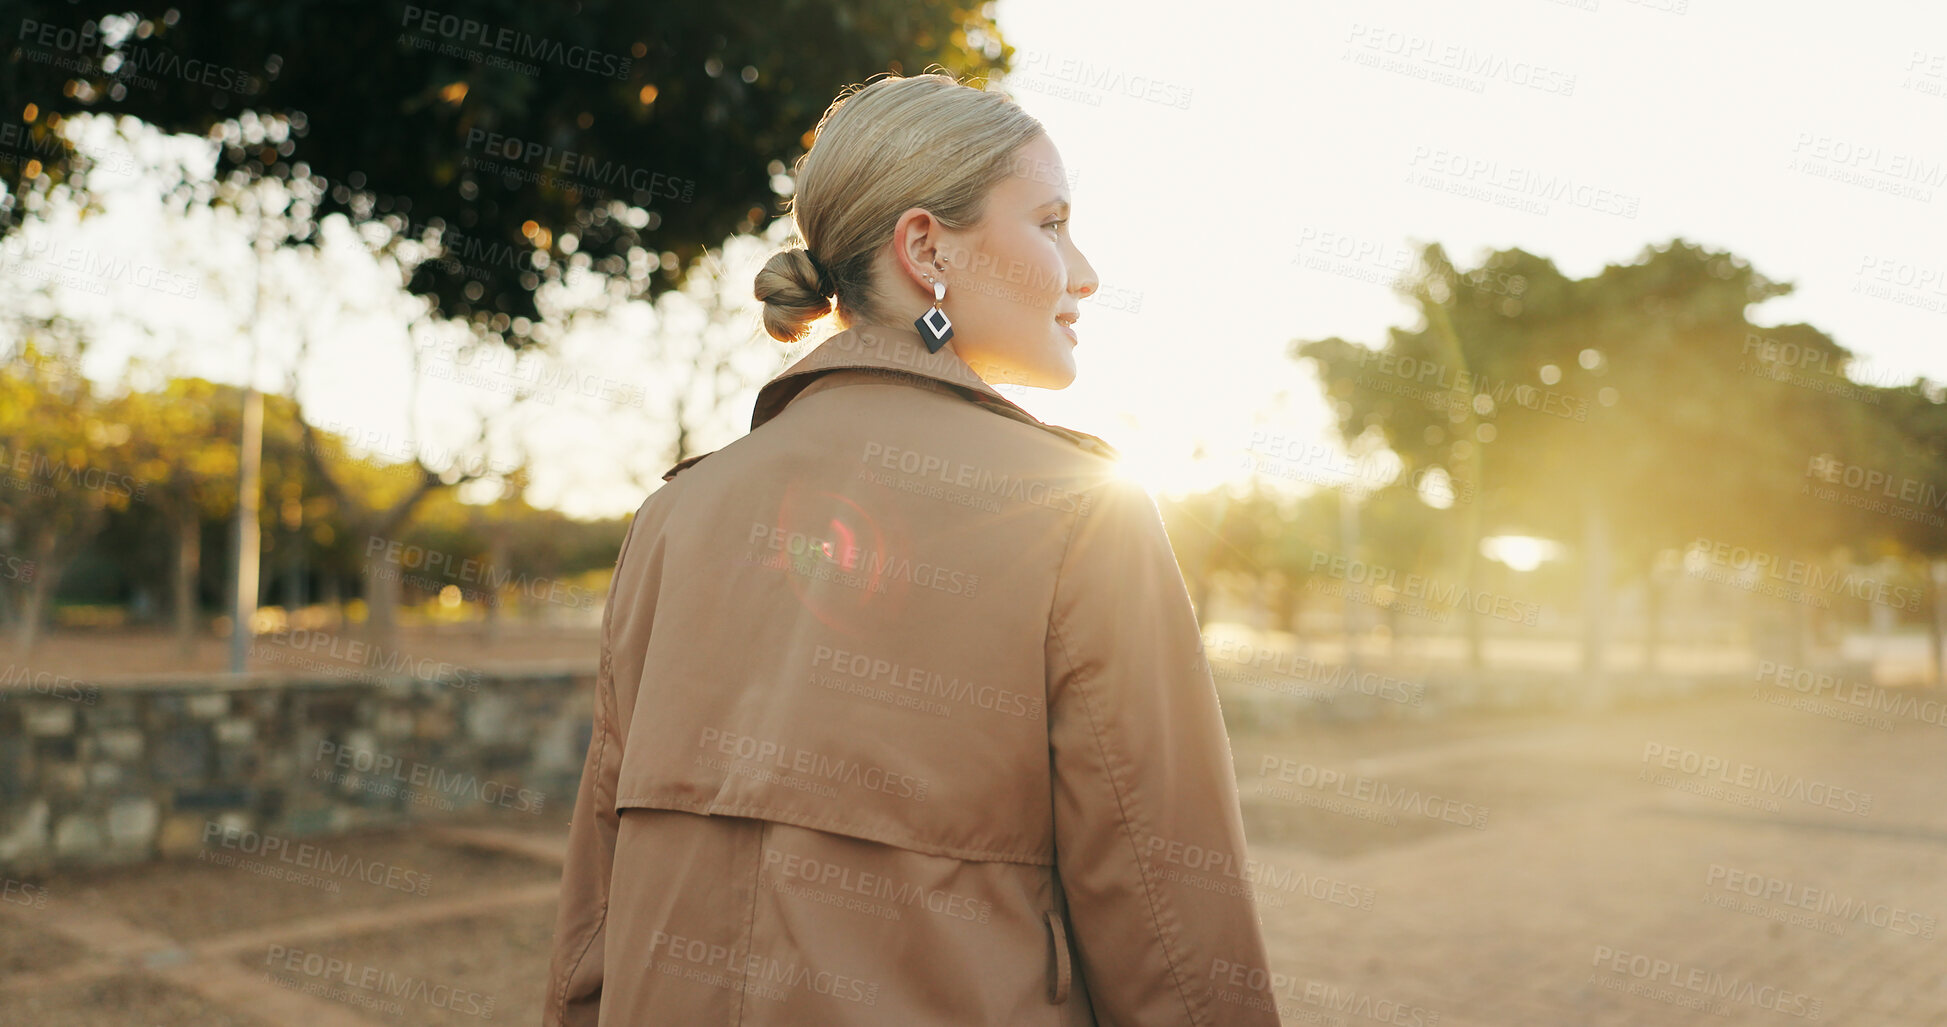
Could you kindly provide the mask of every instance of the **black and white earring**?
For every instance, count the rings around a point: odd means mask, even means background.
[[[940,306],[945,296],[946,286],[944,282],[926,274],[927,280],[933,283],[934,299],[932,307],[914,322],[930,352],[936,353],[953,335],[953,324]]]

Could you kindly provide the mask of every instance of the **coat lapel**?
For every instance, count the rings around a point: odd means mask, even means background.
[[[916,329],[873,324],[856,326],[833,335],[767,382],[760,390],[754,405],[750,428],[754,429],[774,416],[814,378],[824,372],[841,369],[864,369],[906,373],[950,384],[1039,425],[1040,421],[1001,394],[947,347],[936,353],[928,352]]]

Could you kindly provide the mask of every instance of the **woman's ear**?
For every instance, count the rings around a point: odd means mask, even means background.
[[[894,232],[895,254],[904,277],[919,291],[931,297],[933,289],[925,276],[932,274],[941,254],[941,238],[942,226],[924,208],[913,207],[902,213],[896,223]]]

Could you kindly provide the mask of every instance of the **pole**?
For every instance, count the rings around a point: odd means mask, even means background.
[[[259,590],[261,469],[263,398],[254,385],[258,358],[264,270],[262,197],[258,198],[257,232],[253,244],[255,282],[250,330],[250,354],[244,375],[241,433],[239,444],[238,502],[233,537],[234,588],[229,672],[239,674],[246,672],[249,650],[254,639],[253,624]]]

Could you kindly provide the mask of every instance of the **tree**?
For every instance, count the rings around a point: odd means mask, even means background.
[[[1410,481],[1437,468],[1468,501],[1455,503],[1449,513],[1464,525],[1456,538],[1457,577],[1470,596],[1482,589],[1479,543],[1490,525],[1504,521],[1526,479],[1517,454],[1501,465],[1499,451],[1515,432],[1504,432],[1497,421],[1516,417],[1524,402],[1550,406],[1549,416],[1563,413],[1561,402],[1534,387],[1544,367],[1562,367],[1562,352],[1571,342],[1557,324],[1572,304],[1568,280],[1547,261],[1517,249],[1488,254],[1473,271],[1458,270],[1437,243],[1424,246],[1417,273],[1402,283],[1399,291],[1421,309],[1422,323],[1417,329],[1389,329],[1387,343],[1376,350],[1335,337],[1292,343],[1291,356],[1314,361],[1346,443],[1374,430],[1402,462],[1402,475]],[[1482,665],[1481,618],[1470,609],[1463,614],[1470,666]]]
[[[100,415],[91,382],[77,371],[82,348],[72,335],[74,325],[56,316],[40,320],[15,319],[26,332],[18,350],[0,367],[0,550],[7,551],[5,580],[15,621],[15,645],[23,655],[33,650],[52,595],[68,565],[106,524],[108,513],[145,500],[146,484],[130,474],[121,449],[129,439],[128,428]]]
[[[1461,533],[1464,585],[1472,595],[1482,586],[1477,544],[1487,528],[1579,540],[1584,569],[1584,668],[1601,668],[1609,592],[1618,574],[1646,573],[1660,553],[1705,536],[1810,559],[1847,536],[1857,522],[1839,510],[1811,510],[1792,518],[1753,518],[1802,482],[1805,459],[1845,424],[1829,397],[1752,371],[1750,339],[1781,332],[1828,360],[1843,362],[1848,351],[1806,325],[1763,329],[1749,321],[1748,307],[1791,291],[1732,255],[1676,239],[1586,279],[1570,280],[1546,260],[1516,249],[1487,254],[1473,270],[1458,270],[1436,244],[1424,249],[1421,271],[1403,290],[1421,308],[1424,324],[1413,330],[1393,329],[1379,351],[1334,338],[1294,344],[1293,355],[1317,361],[1346,439],[1375,427],[1411,470],[1437,466],[1480,501],[1454,507],[1469,527]],[[1480,665],[1479,616],[1468,616],[1470,663]]]
[[[173,623],[179,655],[185,658],[192,652],[198,624],[197,585],[201,575],[203,522],[227,517],[235,507],[238,458],[234,415],[236,390],[198,378],[169,379],[156,393],[132,390],[105,405],[105,414],[128,429],[127,459],[135,477],[147,485],[147,494],[172,543],[170,569]]]
[[[86,193],[88,162],[60,126],[83,112],[133,116],[151,125],[216,141],[216,177],[303,182],[318,193],[309,219],[340,212],[358,223],[395,215],[401,239],[441,241],[448,251],[495,252],[463,276],[422,264],[408,285],[442,315],[520,347],[530,339],[539,287],[576,268],[607,277],[618,295],[653,297],[678,285],[711,245],[762,226],[781,210],[784,170],[811,145],[811,127],[842,86],[882,72],[933,66],[964,77],[1003,71],[1010,57],[987,2],[878,0],[764,0],[728,5],[690,0],[580,0],[559,5],[480,0],[458,14],[409,4],[378,12],[317,0],[240,7],[222,0],[137,0],[95,21],[64,0],[22,2],[0,91],[0,111],[24,113],[28,160],[2,170],[9,195],[66,184]],[[0,196],[0,234],[13,205]]]
[[[1876,522],[1887,549],[1925,566],[1928,596],[1928,637],[1933,669],[1932,682],[1935,688],[1947,687],[1947,388],[1921,378],[1902,387],[1869,389],[1871,415],[1867,429],[1872,441],[1862,450],[1870,456],[1851,465],[1878,471],[1896,485],[1879,487],[1882,496],[1890,492],[1896,504],[1877,512]]]

